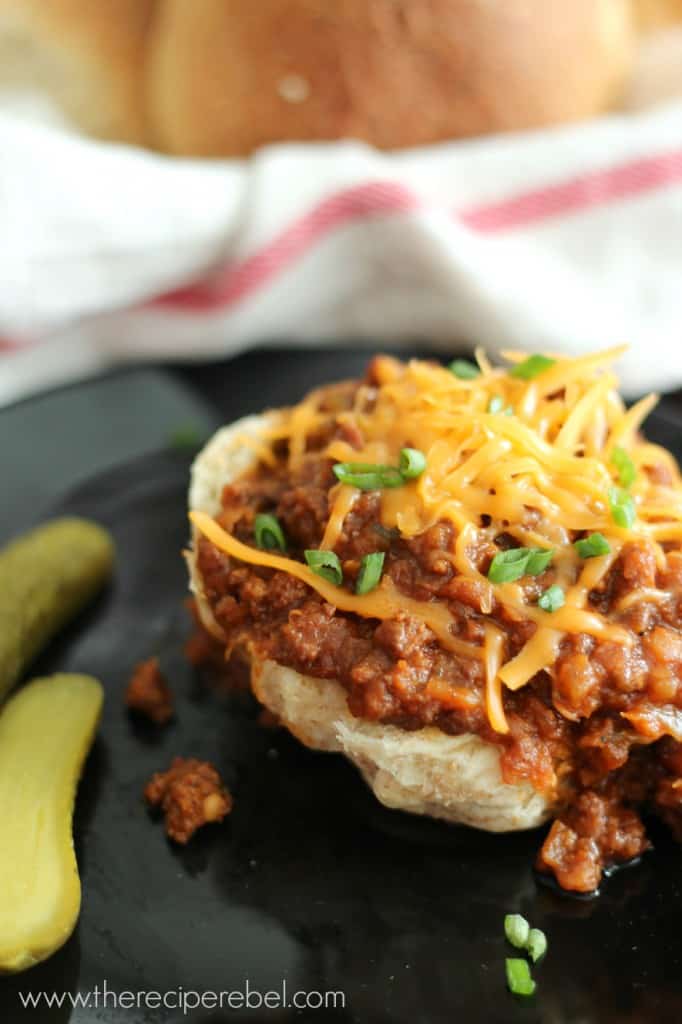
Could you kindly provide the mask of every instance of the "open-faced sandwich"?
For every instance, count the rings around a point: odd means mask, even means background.
[[[595,891],[604,869],[633,859],[649,846],[637,811],[650,807],[682,835],[682,480],[673,456],[643,439],[638,428],[656,400],[650,396],[626,410],[611,368],[621,349],[575,359],[507,353],[508,368],[493,368],[481,353],[477,365],[459,360],[447,368],[430,362],[374,358],[364,379],[319,388],[294,407],[244,419],[218,432],[193,466],[190,499],[194,544],[189,556],[192,585],[203,625],[230,651],[239,649],[250,659],[253,693],[293,734],[310,747],[346,753],[385,805],[494,831],[526,830],[554,818],[537,863],[567,890]]]

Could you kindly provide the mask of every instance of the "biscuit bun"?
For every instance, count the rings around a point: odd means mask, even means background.
[[[389,149],[501,131],[514,131],[593,116],[618,102],[631,67],[634,50],[633,0],[340,0],[198,0],[0,0],[0,84],[26,84],[49,95],[77,128],[104,138],[140,142],[177,155],[244,156],[263,144],[284,141],[320,141],[352,137]]]
[[[496,832],[530,829],[543,823],[552,813],[551,799],[526,782],[510,785],[502,781],[498,748],[473,734],[450,736],[431,726],[413,731],[356,718],[348,710],[345,690],[338,682],[308,677],[274,662],[251,659],[251,683],[254,694],[302,743],[313,749],[343,753],[355,764],[380,802],[387,806]],[[219,511],[222,487],[254,465],[254,450],[241,442],[245,434],[257,439],[278,413],[248,417],[218,432],[199,455],[192,468],[189,502],[191,509],[213,515]],[[211,612],[198,570],[193,546],[187,557],[192,588],[203,624],[218,639],[223,635]]]

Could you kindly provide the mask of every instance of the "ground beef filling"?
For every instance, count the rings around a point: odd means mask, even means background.
[[[565,811],[553,825],[538,859],[538,868],[554,874],[563,888],[584,892],[596,889],[604,868],[637,857],[648,845],[635,808],[645,804],[659,811],[677,833],[682,834],[682,790],[675,785],[682,766],[679,743],[669,737],[671,720],[682,738],[682,630],[682,552],[668,552],[668,568],[661,574],[646,541],[626,545],[601,587],[590,595],[590,606],[632,631],[632,648],[582,635],[566,635],[552,672],[542,673],[519,691],[504,694],[510,732],[506,737],[492,731],[485,712],[482,662],[445,651],[425,624],[407,615],[389,621],[365,620],[336,610],[307,585],[287,574],[234,561],[203,539],[198,544],[198,566],[212,610],[232,647],[244,646],[305,674],[338,681],[345,687],[351,712],[359,717],[413,730],[431,724],[450,734],[473,733],[500,746],[503,777],[509,782],[527,779],[542,791],[555,784],[557,765]],[[401,592],[416,599],[444,602],[453,616],[459,637],[481,646],[485,621],[494,621],[506,632],[508,655],[513,656],[533,635],[535,624],[514,618],[495,601],[491,585],[457,575],[450,558],[455,538],[452,524],[440,522],[415,539],[404,540],[380,524],[378,493],[362,493],[349,513],[335,550],[343,566],[345,585],[352,587],[364,554],[384,551],[384,569]],[[283,459],[280,467],[260,469],[223,489],[220,523],[243,542],[253,544],[254,518],[260,511],[276,514],[287,537],[289,556],[303,561],[303,549],[319,546],[329,515],[329,492],[336,482],[329,461],[312,451],[293,472]],[[471,555],[483,574],[497,550],[514,542],[500,534],[481,540]],[[552,569],[526,581],[528,599],[534,599],[554,581]],[[623,600],[644,588],[664,588],[671,594],[665,602]]]
[[[207,824],[220,821],[231,812],[233,804],[232,796],[223,783],[215,767],[209,763],[192,758],[175,757],[167,771],[155,773],[145,788],[144,797],[150,807],[159,809],[163,812],[166,832],[170,839],[184,845],[190,840],[197,830]]]
[[[146,717],[156,724],[166,724],[173,716],[173,694],[159,667],[158,658],[152,657],[136,665],[126,690],[125,699],[126,706],[132,711]]]

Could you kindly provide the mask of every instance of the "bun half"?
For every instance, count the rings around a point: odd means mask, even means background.
[[[506,784],[501,777],[499,748],[472,734],[450,736],[431,726],[413,731],[353,717],[348,709],[345,691],[339,682],[312,678],[272,661],[263,661],[251,656],[251,683],[254,694],[300,742],[313,749],[343,753],[359,770],[379,801],[386,806],[495,832],[515,831],[537,827],[553,812],[551,798],[535,790],[529,782]],[[189,498],[190,509],[214,515],[219,511],[222,488],[256,463],[255,451],[244,439],[258,440],[278,413],[247,417],[218,432],[196,459],[192,468]],[[195,556],[197,537],[193,537],[193,547],[187,555],[191,586],[203,625],[218,639],[224,638],[207,601]]]

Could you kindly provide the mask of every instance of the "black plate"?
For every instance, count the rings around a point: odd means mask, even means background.
[[[187,534],[184,507],[189,458],[167,453],[146,457],[90,480],[61,503],[60,510],[92,516],[112,529],[118,548],[118,575],[109,593],[51,651],[33,671],[86,670],[103,679],[107,692],[104,720],[80,787],[75,820],[76,845],[83,883],[83,910],[76,934],[54,958],[19,977],[0,979],[0,1021],[233,1021],[338,1020],[360,1022],[484,1022],[488,1024],[626,1024],[682,1021],[682,977],[679,940],[682,905],[679,852],[662,830],[654,830],[656,851],[606,882],[600,899],[571,900],[537,885],[530,865],[543,833],[496,837],[414,818],[379,807],[353,769],[339,757],[310,753],[284,733],[264,730],[256,722],[257,708],[247,698],[216,692],[191,670],[181,653],[188,626],[184,607],[185,571],[179,554]],[[236,795],[234,812],[224,825],[207,828],[184,849],[171,846],[143,806],[140,793],[147,779],[178,753],[213,760]],[[132,723],[122,707],[122,693],[134,663],[157,652],[177,694],[177,720],[163,731]],[[549,935],[549,954],[535,970],[539,990],[532,1000],[520,1004],[505,989],[503,915],[518,910]],[[346,1007],[334,1009],[212,1009],[211,992],[281,992],[284,981],[288,992],[343,993]],[[183,1016],[181,1010],[115,1006],[112,993],[129,991],[128,1004],[150,989],[174,998],[180,991],[205,993],[206,1005]],[[22,1011],[19,993],[80,993],[90,1006]],[[653,417],[649,434],[668,445],[674,442],[676,423]],[[102,1007],[103,985],[110,993]]]

